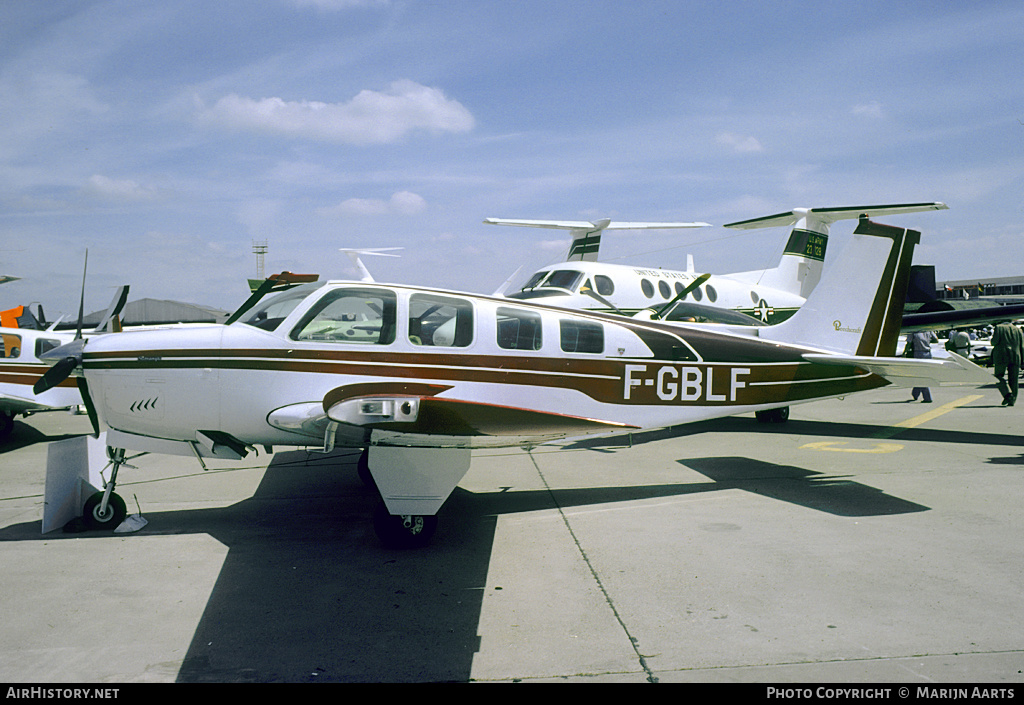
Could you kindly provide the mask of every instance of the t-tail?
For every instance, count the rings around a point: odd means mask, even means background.
[[[887,357],[895,354],[909,281],[914,248],[920,241],[920,231],[879,224],[862,217],[849,243],[831,265],[828,272],[795,315],[782,323],[760,329],[761,338],[815,348],[835,354],[869,357]]]
[[[793,225],[791,233],[778,266],[774,269],[731,275],[735,278],[744,278],[762,285],[790,292],[806,298],[814,290],[821,278],[828,239],[830,224],[841,220],[948,209],[946,205],[940,202],[817,208],[798,208],[788,212],[726,224],[724,227],[738,229],[753,229]]]

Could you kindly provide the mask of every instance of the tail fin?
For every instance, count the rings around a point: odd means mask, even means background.
[[[643,229],[667,229],[709,227],[709,223],[699,222],[688,223],[682,222],[633,222],[613,221],[607,218],[591,222],[587,221],[522,220],[516,219],[487,218],[482,222],[486,224],[505,225],[570,230],[573,240],[565,261],[596,261],[600,245],[601,235],[604,230]]]
[[[763,285],[790,292],[806,298],[819,282],[822,272],[830,225],[840,220],[947,209],[946,204],[939,202],[821,208],[798,208],[788,212],[727,224],[723,227],[739,229],[751,229],[794,225],[778,266],[762,272],[748,272],[731,276],[752,279]]]
[[[760,329],[760,337],[781,342],[810,346],[842,354],[877,357],[894,355],[901,325],[914,248],[920,241],[920,231],[873,223],[866,218],[861,218],[851,241],[832,264],[828,273],[795,314],[782,323]]]

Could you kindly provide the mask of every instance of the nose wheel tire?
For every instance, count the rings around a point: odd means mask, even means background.
[[[105,511],[101,511],[103,492],[96,492],[87,499],[83,511],[83,519],[86,525],[90,529],[102,530],[107,529],[112,530],[121,524],[125,519],[127,515],[126,505],[123,499],[115,493],[111,493]]]

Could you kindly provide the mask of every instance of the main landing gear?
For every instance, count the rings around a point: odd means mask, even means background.
[[[429,544],[438,526],[437,516],[411,515],[391,515],[383,501],[379,501],[373,513],[373,523],[375,532],[382,543],[389,548],[411,549],[424,547]]]
[[[373,513],[373,526],[378,539],[388,548],[411,549],[424,547],[429,544],[438,527],[436,512],[466,471],[469,463],[469,450],[453,453],[447,449],[417,449],[410,454],[404,449],[374,449],[374,472],[370,470],[371,452],[369,448],[362,452],[357,464],[357,472],[362,481],[379,495],[379,499]],[[393,513],[411,510],[435,510],[434,514]]]

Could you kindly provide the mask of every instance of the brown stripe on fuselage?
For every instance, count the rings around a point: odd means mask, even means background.
[[[796,401],[818,397],[850,393],[888,384],[885,380],[852,367],[811,364],[797,357],[797,352],[779,347],[775,355],[789,360],[765,363],[761,361],[712,363],[653,359],[549,357],[538,355],[505,355],[455,354],[451,349],[436,353],[391,351],[218,349],[212,350],[159,350],[85,354],[84,366],[88,369],[186,369],[203,368],[306,373],[361,377],[371,380],[408,380],[506,384],[576,390],[601,403],[632,405],[749,405]],[[633,383],[627,381],[627,365]]]
[[[31,387],[38,381],[49,368],[46,364],[37,364],[33,365],[23,364],[11,365],[13,364],[0,363],[0,383],[7,383],[23,385]],[[55,386],[62,387],[77,387],[76,378],[68,377]]]

